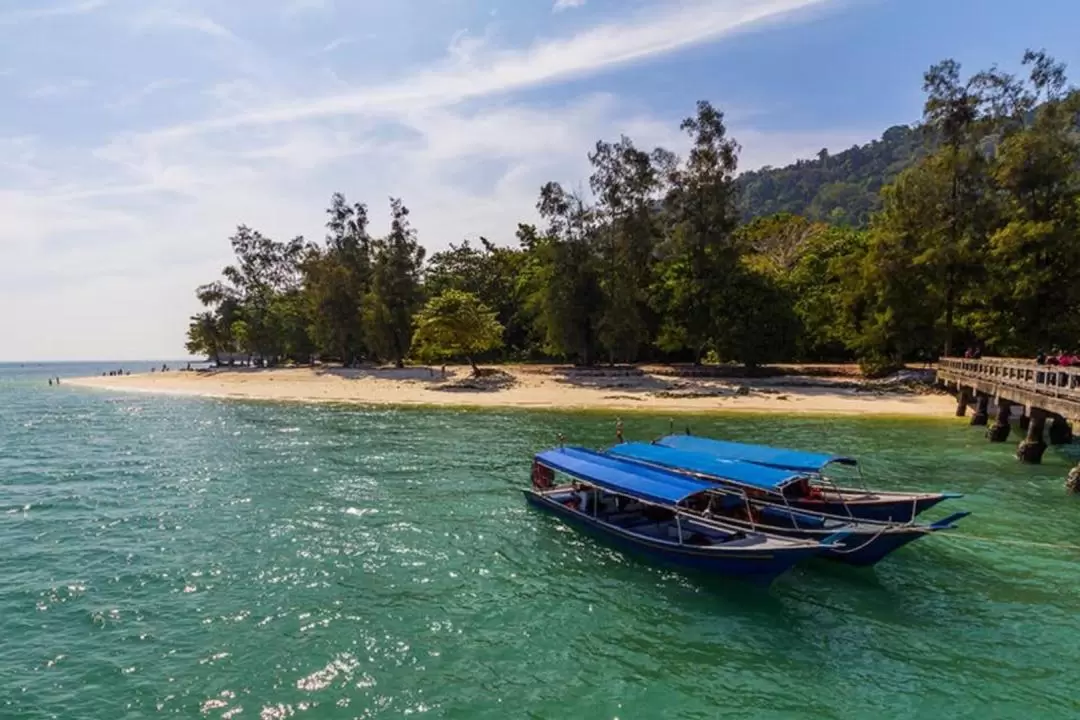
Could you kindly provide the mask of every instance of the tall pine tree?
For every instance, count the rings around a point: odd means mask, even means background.
[[[408,221],[409,212],[400,199],[391,198],[391,229],[389,234],[374,243],[374,257],[371,288],[365,310],[365,324],[370,345],[381,358],[394,361],[401,368],[411,345],[413,327],[412,318],[422,302],[421,275],[425,251],[418,243],[415,232]]]

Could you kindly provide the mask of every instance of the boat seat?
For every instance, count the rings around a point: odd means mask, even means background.
[[[665,532],[666,528],[663,528],[651,521],[645,520],[623,526],[624,529],[632,529],[636,534],[659,538],[665,537]]]
[[[668,526],[666,534],[668,538],[675,541],[679,541],[680,535],[679,529],[673,526]],[[681,535],[682,542],[686,542],[686,539],[692,534],[684,530]]]
[[[612,514],[602,518],[607,522],[625,527],[634,523],[628,523],[625,521],[645,521],[646,519],[642,517],[640,513],[632,512],[624,512],[622,513]]]

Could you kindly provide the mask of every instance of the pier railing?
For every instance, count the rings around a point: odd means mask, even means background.
[[[938,379],[954,381],[972,380],[1025,391],[1045,397],[1080,402],[1080,366],[1039,365],[1034,360],[992,357],[975,359],[965,358],[943,358],[938,361]]]

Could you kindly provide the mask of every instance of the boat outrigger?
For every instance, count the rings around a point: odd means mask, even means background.
[[[789,485],[804,481],[798,473],[734,461],[721,461],[706,455],[641,443],[623,443],[612,448],[606,454],[594,453],[595,462],[623,464],[628,460],[644,468],[678,473],[714,484],[712,490],[690,501],[690,509],[705,518],[716,519],[749,531],[818,541],[837,532],[845,532],[845,538],[823,552],[822,557],[857,566],[873,565],[904,545],[935,532],[956,528],[955,523],[970,513],[958,512],[931,524],[899,523],[865,519],[797,509],[788,504],[785,492]],[[761,491],[765,487],[772,488],[768,493]]]
[[[795,508],[854,518],[898,522],[911,522],[915,516],[945,500],[960,498],[961,494],[945,492],[923,493],[875,491],[865,488],[838,487],[825,472],[831,464],[858,468],[858,461],[850,457],[710,439],[688,435],[669,435],[658,439],[652,444],[686,452],[709,456],[717,460],[748,463],[759,466],[799,473],[807,482],[791,485],[785,492],[786,501]],[[761,488],[771,492],[774,488]]]
[[[820,553],[845,538],[842,531],[814,541],[775,536],[725,523],[689,509],[687,502],[712,490],[712,483],[627,462],[599,462],[591,451],[572,448],[558,448],[539,453],[534,457],[531,487],[523,491],[529,504],[551,513],[569,523],[603,537],[617,547],[686,568],[767,584],[797,563]]]

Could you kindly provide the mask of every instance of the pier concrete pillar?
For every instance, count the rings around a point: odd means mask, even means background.
[[[1047,445],[1044,439],[1044,431],[1047,415],[1043,410],[1036,408],[1032,408],[1029,414],[1030,419],[1025,439],[1019,445],[1016,452],[1017,459],[1026,464],[1040,464]]]
[[[1028,429],[1030,422],[1030,413],[1025,408],[1025,410],[1018,420],[1018,425],[1020,429],[1025,431]]]
[[[1080,464],[1079,464],[1071,470],[1067,477],[1065,485],[1068,492],[1075,493],[1080,493]]]
[[[1000,399],[998,401],[995,423],[986,431],[987,439],[993,442],[1006,442],[1011,431],[1011,417],[1012,403],[1006,400]]]
[[[956,417],[963,417],[966,415],[967,407],[971,400],[971,393],[967,388],[961,387],[957,394],[957,402]]]
[[[1055,415],[1052,419],[1049,429],[1049,441],[1051,445],[1063,445],[1070,444],[1073,440],[1073,434],[1071,425],[1063,417]]]
[[[976,397],[976,403],[974,412],[970,424],[973,426],[985,426],[988,424],[989,416],[988,412],[989,398],[987,395],[980,393]]]

